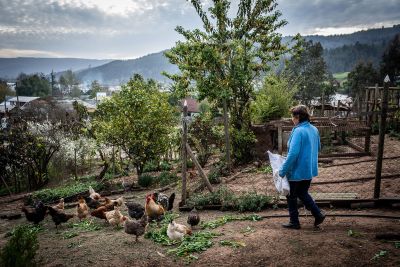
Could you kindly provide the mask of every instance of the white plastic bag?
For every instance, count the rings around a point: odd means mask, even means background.
[[[267,151],[272,169],[273,173],[273,178],[275,186],[280,195],[287,196],[290,192],[290,188],[289,183],[286,177],[280,177],[279,174],[279,170],[281,166],[282,166],[286,159],[286,158],[278,154],[271,153],[270,151]]]

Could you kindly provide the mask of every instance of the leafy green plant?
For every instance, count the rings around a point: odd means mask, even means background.
[[[252,192],[250,193],[246,193],[238,197],[236,201],[236,207],[239,211],[243,212],[244,211],[261,211],[267,204],[271,202],[271,197],[270,197],[263,195],[257,194],[256,192]]]
[[[254,214],[252,215],[240,216],[236,216],[228,215],[221,217],[217,219],[206,222],[202,222],[201,224],[201,228],[204,229],[214,229],[226,224],[227,223],[233,221],[242,221],[247,220],[254,221],[258,221],[262,220],[262,217],[258,215]]]
[[[256,171],[267,174],[272,174],[272,167],[270,165],[266,165],[261,167]]]
[[[158,177],[157,179],[159,183],[161,186],[165,186],[170,184],[178,180],[179,178],[175,173],[171,173],[167,171],[163,171]]]
[[[39,228],[28,225],[18,225],[11,233],[11,238],[5,245],[1,251],[0,256],[0,266],[13,266],[17,267],[32,266],[36,266],[36,261],[35,263],[34,258],[39,247],[37,235]]]
[[[241,130],[233,129],[231,130],[232,142],[233,157],[235,161],[236,164],[245,164],[249,162],[253,159],[254,155],[254,149],[253,149],[255,142],[256,144],[256,139],[254,133],[249,129],[242,128]]]
[[[208,180],[209,180],[211,184],[217,184],[221,183],[221,179],[219,171],[216,169],[212,169],[208,174]]]
[[[154,177],[152,175],[148,174],[145,173],[145,174],[140,175],[138,180],[138,184],[143,187],[148,187],[153,184],[154,180]]]
[[[387,251],[382,250],[380,251],[374,255],[371,259],[371,260],[376,261],[383,257],[387,255]]]
[[[175,242],[170,240],[167,235],[167,228],[169,223],[173,220],[179,217],[179,214],[173,213],[169,213],[169,212],[164,215],[164,216],[163,220],[159,223],[161,227],[158,227],[156,223],[150,223],[149,227],[145,234],[145,238],[153,240],[153,242],[168,246],[177,243]]]
[[[347,235],[350,237],[360,237],[361,235],[362,234],[357,231],[350,229],[349,228]]]
[[[79,222],[72,222],[68,223],[68,227],[71,228],[78,229],[84,231],[97,231],[101,229],[102,228],[100,224],[97,223],[92,220],[83,220]]]
[[[79,234],[75,232],[70,231],[66,231],[62,233],[63,240],[64,239],[68,239],[78,236]]]
[[[225,246],[229,246],[235,248],[244,247],[247,245],[242,241],[236,241],[226,240],[222,240],[218,243],[220,243],[220,245]]]
[[[35,198],[44,202],[50,202],[57,201],[61,198],[63,198],[83,192],[87,191],[90,185],[96,190],[102,190],[102,185],[95,181],[83,180],[78,180],[72,184],[50,189],[43,189],[39,191],[34,192],[30,197],[32,203]]]
[[[145,163],[143,169],[143,173],[150,172],[158,171],[159,169],[159,167],[156,161],[149,161]]]
[[[172,168],[171,164],[169,164],[169,163],[165,161],[161,161],[160,163],[159,170],[164,171],[170,171]]]

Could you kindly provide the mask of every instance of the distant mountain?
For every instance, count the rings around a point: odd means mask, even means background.
[[[99,81],[100,83],[112,85],[118,85],[127,82],[134,73],[140,74],[147,79],[151,78],[161,82],[166,82],[168,79],[160,73],[165,70],[170,73],[174,73],[178,72],[178,68],[174,65],[170,64],[166,57],[164,55],[164,51],[156,53],[150,54],[136,59],[126,60],[116,60],[100,66],[76,72],[79,79],[88,83],[95,80]]]
[[[55,73],[56,72],[64,71],[70,69],[75,71],[92,67],[97,67],[113,60],[79,59],[81,58],[41,58],[21,57],[19,58],[0,58],[0,78],[13,79],[17,77],[21,72],[28,74],[36,73],[40,73],[49,74],[53,69]]]

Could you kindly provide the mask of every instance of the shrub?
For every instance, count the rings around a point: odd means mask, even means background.
[[[279,77],[275,76],[268,76],[264,81],[263,87],[256,95],[255,100],[251,106],[251,110],[254,123],[264,123],[270,120],[277,119],[288,115],[289,109],[293,104],[293,97],[296,90],[290,89],[289,82],[284,78]]]
[[[255,192],[250,192],[252,193],[246,193],[238,197],[236,201],[236,209],[242,212],[247,211],[261,211],[267,204],[271,202],[271,198],[265,195],[260,195]]]
[[[221,183],[220,173],[218,169],[213,168],[209,173],[208,176],[208,180],[209,180],[211,184],[217,184]]]
[[[254,147],[256,140],[254,133],[249,129],[243,129],[239,130],[235,129],[232,129],[232,143],[233,157],[235,160],[236,164],[245,164],[249,162],[253,159],[254,155]]]
[[[159,169],[159,167],[156,161],[149,161],[145,163],[143,169],[143,173],[150,172],[158,171]]]
[[[158,181],[161,186],[165,186],[170,184],[178,180],[179,179],[177,175],[174,173],[172,173],[165,171],[158,176]]]
[[[153,184],[154,180],[154,177],[148,174],[143,174],[139,177],[138,182],[138,184],[143,187],[148,187]]]
[[[173,168],[172,167],[168,162],[163,161],[160,163],[159,170],[164,171],[169,171]]]
[[[36,266],[36,262],[34,260],[35,254],[39,247],[37,237],[38,228],[28,225],[19,225],[12,231],[10,240],[6,244],[3,248],[0,255],[0,266],[20,267],[31,266]]]

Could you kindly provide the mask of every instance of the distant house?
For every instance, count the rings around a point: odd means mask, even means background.
[[[191,97],[186,97],[186,98],[181,100],[181,106],[183,107],[185,101],[186,101],[188,109],[188,115],[193,117],[194,116],[198,115],[200,113],[199,106],[199,102],[195,99]]]
[[[4,116],[6,112],[12,112],[15,108],[19,106],[21,110],[22,110],[29,106],[29,104],[40,99],[40,97],[32,97],[24,96],[20,96],[18,97],[13,97],[4,102],[0,103],[0,114],[2,117]]]

